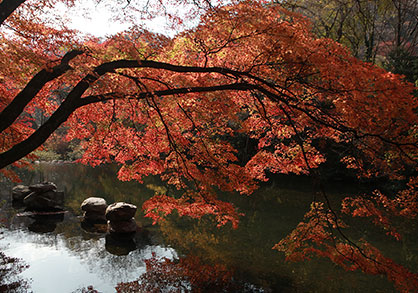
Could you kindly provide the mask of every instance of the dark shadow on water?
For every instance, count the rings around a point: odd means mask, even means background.
[[[59,222],[63,222],[64,218],[64,214],[59,214],[55,215],[40,215],[28,216],[34,220],[32,223],[28,225],[28,229],[33,232],[38,233],[47,233],[52,232],[56,229],[57,225]]]
[[[105,221],[88,221],[84,219],[82,219],[80,224],[82,229],[86,232],[91,233],[96,233],[103,234],[107,232],[107,222]]]
[[[126,255],[130,252],[137,249],[141,250],[147,246],[153,244],[149,237],[149,231],[144,229],[140,229],[135,233],[110,233],[106,234],[105,239],[105,247],[108,252],[114,255]]]
[[[123,255],[127,255],[132,251],[136,249],[137,249],[135,242],[132,237],[134,235],[122,237],[120,235],[108,234],[105,237],[105,247],[108,252],[114,255],[120,256]]]

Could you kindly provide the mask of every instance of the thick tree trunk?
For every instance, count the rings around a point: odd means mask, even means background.
[[[74,112],[78,105],[65,100],[63,103],[44,124],[29,137],[23,141],[17,144],[7,151],[0,154],[0,169],[1,169],[15,162],[29,154],[35,150],[43,144],[48,138],[61,124],[67,120],[70,115]]]

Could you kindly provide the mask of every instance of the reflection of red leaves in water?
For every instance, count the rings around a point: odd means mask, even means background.
[[[387,234],[392,236],[399,240],[400,236],[391,225],[390,217],[403,217],[413,219],[417,217],[418,213],[418,198],[417,194],[418,188],[418,177],[414,177],[409,180],[407,186],[408,188],[399,192],[393,199],[389,198],[380,192],[376,190],[373,199],[367,199],[362,197],[354,198],[345,198],[342,205],[343,206],[342,213],[350,214],[354,217],[373,217],[373,223],[384,228],[384,229],[389,231]],[[350,206],[354,210],[350,211]]]
[[[146,260],[146,272],[136,281],[124,283],[119,283],[116,289],[118,293],[137,292],[162,292],[162,290],[169,292],[240,292],[240,286],[233,281],[233,273],[224,266],[216,264],[210,265],[203,264],[198,257],[192,256],[188,256],[178,261],[173,261],[167,258],[159,259],[153,254],[152,258]]]
[[[360,270],[368,274],[375,275],[385,275],[389,280],[393,282],[397,289],[403,292],[416,292],[418,289],[418,274],[411,272],[403,266],[384,256],[381,251],[363,239],[356,244],[346,239],[337,238],[343,234],[334,233],[347,226],[341,222],[335,223],[333,214],[330,211],[325,209],[323,203],[313,203],[310,210],[305,216],[306,221],[299,223],[296,229],[272,248],[286,253],[286,260],[293,261],[299,261],[319,256],[328,258],[333,262],[348,271]],[[355,201],[353,216],[362,216],[377,217],[374,222],[380,224],[385,228],[389,227],[388,218],[382,216],[380,211],[374,208],[370,201],[362,201],[364,210],[369,211],[360,214],[358,211],[360,202]],[[398,235],[393,228],[389,233],[392,235]],[[372,205],[368,208],[366,204]],[[390,202],[396,202],[396,199]]]

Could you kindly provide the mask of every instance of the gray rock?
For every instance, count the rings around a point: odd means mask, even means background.
[[[44,193],[33,192],[26,196],[23,201],[26,206],[28,210],[35,210],[43,211],[48,210],[61,209],[64,201],[64,192],[58,192],[50,190]]]
[[[42,197],[43,196],[56,202],[57,204],[62,205],[64,204],[64,192],[60,191],[51,191],[53,190],[49,191],[44,193],[42,193]]]
[[[108,228],[110,233],[122,233],[120,234],[134,233],[137,231],[138,227],[134,218],[129,219],[131,220],[119,221],[108,221]]]
[[[111,221],[127,221],[134,217],[135,213],[136,213],[137,207],[134,205],[128,203],[122,202],[118,202],[112,204],[107,207],[106,212],[106,219],[107,219]]]
[[[83,215],[85,221],[94,222],[101,222],[106,223],[105,213],[100,213],[88,211],[85,211]]]
[[[57,187],[54,183],[50,182],[45,182],[41,183],[32,185],[29,186],[29,189],[34,192],[41,193],[47,192],[53,190],[51,191],[55,191],[57,188]]]
[[[32,192],[29,188],[28,186],[22,185],[18,185],[12,188],[12,199],[15,201],[21,201],[28,195]]]
[[[89,197],[82,202],[81,206],[80,206],[83,211],[91,213],[95,213],[103,215],[103,219],[108,206],[105,199],[97,197]]]

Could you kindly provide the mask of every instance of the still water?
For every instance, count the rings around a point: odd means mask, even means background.
[[[156,178],[148,176],[142,184],[134,182],[121,182],[116,179],[117,168],[113,165],[93,168],[76,164],[40,164],[34,170],[22,172],[23,184],[32,184],[47,181],[55,182],[59,190],[64,191],[66,213],[46,220],[22,215],[19,207],[13,207],[10,201],[10,192],[13,184],[3,178],[0,184],[0,195],[3,203],[0,212],[0,249],[10,256],[21,258],[29,267],[20,275],[30,280],[30,289],[35,293],[62,292],[80,292],[82,288],[91,285],[100,292],[115,292],[115,286],[121,282],[133,281],[146,271],[144,261],[154,255],[158,258],[176,259],[191,256],[198,257],[203,263],[224,265],[235,274],[233,278],[247,284],[248,291],[261,292],[395,292],[394,287],[382,276],[368,276],[358,272],[346,272],[326,260],[317,259],[300,263],[286,263],[282,254],[271,249],[275,243],[288,234],[302,219],[312,199],[312,188],[306,178],[279,177],[250,196],[243,196],[235,194],[221,195],[233,202],[245,215],[241,220],[239,228],[235,230],[228,226],[218,228],[210,217],[194,220],[172,216],[159,225],[151,225],[150,220],[144,218],[140,208],[145,200],[158,193],[176,193]],[[109,204],[118,201],[133,203],[139,208],[135,217],[137,222],[143,229],[131,243],[115,243],[104,233],[92,232],[82,226],[80,204],[86,197],[104,197]],[[360,228],[354,228],[353,236],[366,238],[396,260],[412,269],[417,268],[418,260],[416,225],[412,227],[401,244],[392,242],[362,222]],[[329,193],[336,202],[344,195],[358,191],[358,186],[337,186],[329,187]]]

